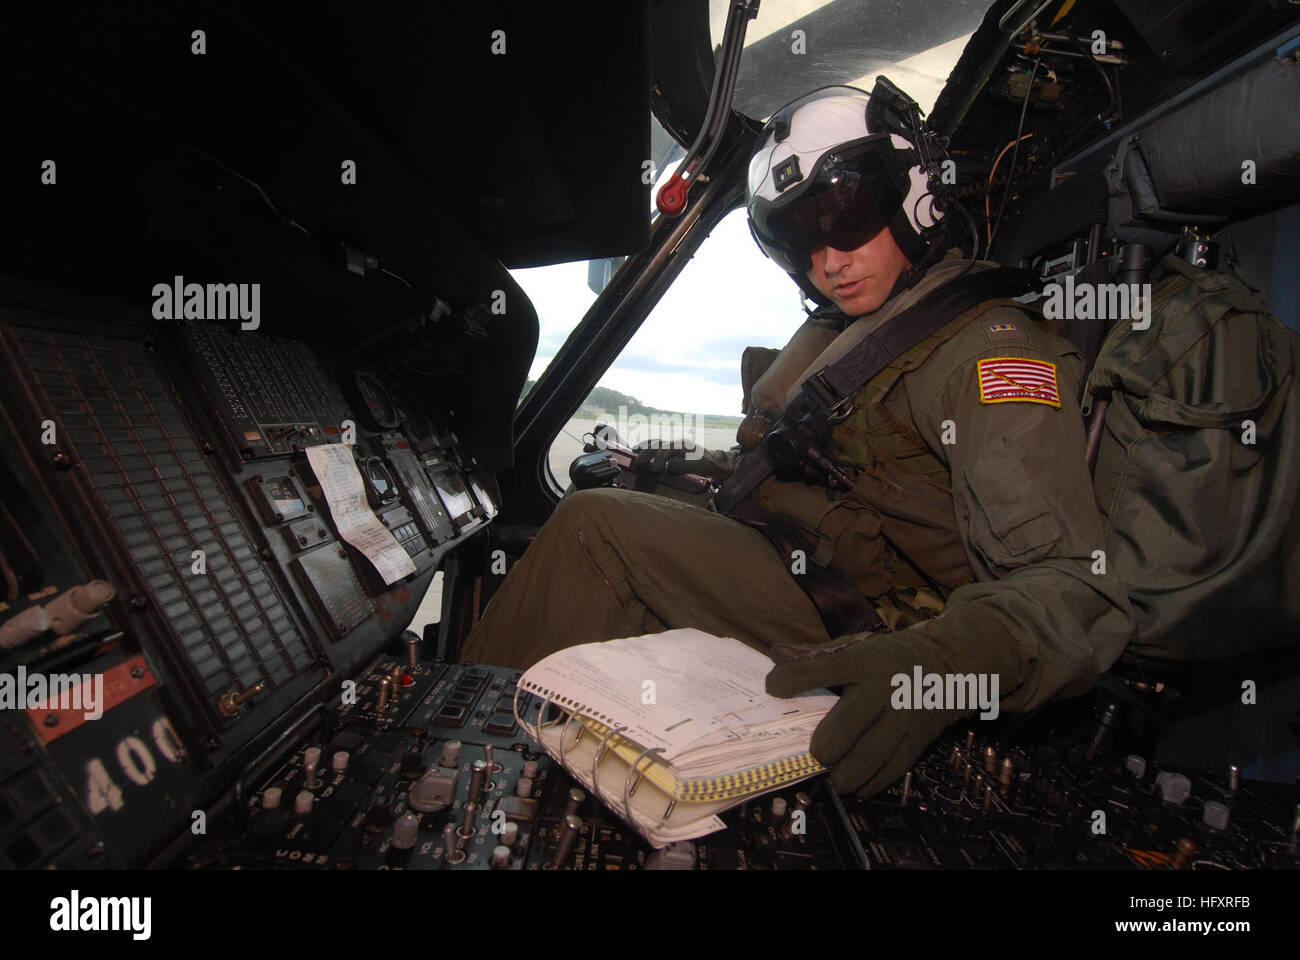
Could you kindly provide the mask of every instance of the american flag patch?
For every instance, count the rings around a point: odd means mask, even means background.
[[[1056,407],[1061,407],[1055,364],[1035,359],[1007,357],[980,360],[978,364],[980,395],[981,402],[987,404],[1018,401],[1042,403]]]

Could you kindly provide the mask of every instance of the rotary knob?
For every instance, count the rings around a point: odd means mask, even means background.
[[[417,841],[420,823],[420,817],[415,813],[409,810],[396,821],[393,830],[392,847],[401,850],[411,849]]]
[[[1202,819],[1205,824],[1215,830],[1223,830],[1228,826],[1230,815],[1229,807],[1222,803],[1214,801],[1206,801],[1203,806]]]

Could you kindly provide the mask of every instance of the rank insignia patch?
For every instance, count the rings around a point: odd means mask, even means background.
[[[1023,326],[1013,321],[1004,321],[984,324],[984,338],[991,344],[1008,344],[1014,342],[1023,342],[1028,340]],[[1015,347],[1007,346],[1002,349],[1011,350],[1018,349]]]
[[[980,397],[981,402],[987,404],[1018,401],[1042,403],[1060,408],[1061,404],[1055,364],[1049,362],[1026,358],[1003,357],[980,360],[978,364]]]

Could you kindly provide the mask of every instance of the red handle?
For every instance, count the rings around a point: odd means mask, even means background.
[[[685,208],[691,183],[676,173],[660,190],[657,196],[657,207],[662,214],[673,217],[680,215]]]

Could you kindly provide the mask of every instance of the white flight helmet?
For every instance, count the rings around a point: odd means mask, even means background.
[[[747,186],[747,211],[752,232],[761,249],[791,275],[813,299],[825,304],[807,279],[811,251],[823,245],[842,250],[856,250],[887,227],[914,267],[926,260],[944,214],[933,193],[940,168],[931,154],[932,142],[923,129],[915,103],[882,76],[873,95],[852,86],[829,86],[808,93],[775,112],[765,125],[750,164]],[[901,128],[923,143],[921,151],[898,132]]]

